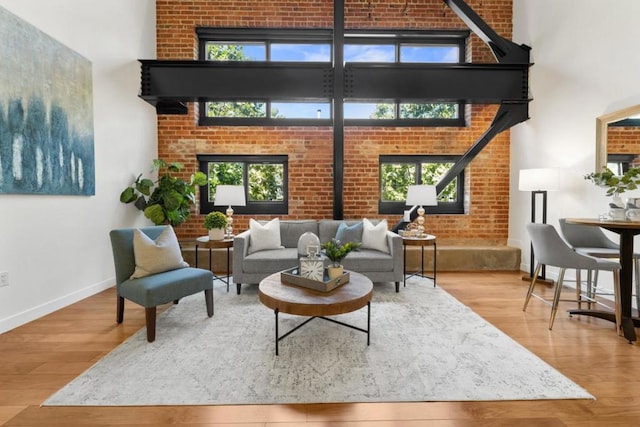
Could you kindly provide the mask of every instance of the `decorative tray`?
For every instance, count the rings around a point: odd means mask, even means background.
[[[281,279],[282,283],[303,287],[323,292],[328,292],[336,288],[349,282],[349,272],[345,271],[341,276],[334,279],[329,279],[328,275],[325,273],[323,281],[314,280],[300,276],[298,267],[295,267],[281,272]]]

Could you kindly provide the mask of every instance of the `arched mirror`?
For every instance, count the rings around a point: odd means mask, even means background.
[[[623,172],[624,167],[634,166],[636,167],[640,166],[640,105],[636,105],[601,116],[596,119],[596,171],[601,171],[604,166],[608,165],[615,172],[619,173]]]

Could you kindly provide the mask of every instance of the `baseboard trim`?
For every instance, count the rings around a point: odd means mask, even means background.
[[[110,288],[114,286],[115,282],[115,278],[108,279],[91,285],[72,293],[53,300],[0,320],[0,334],[11,330],[77,302],[91,296]]]

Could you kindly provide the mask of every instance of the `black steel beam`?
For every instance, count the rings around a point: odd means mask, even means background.
[[[503,102],[528,102],[528,74],[529,64],[515,65],[481,64],[347,64],[345,71],[345,99],[396,99],[429,102],[463,102],[481,104],[495,104]]]
[[[344,215],[344,113],[344,105],[343,101],[345,88],[344,82],[344,40],[345,36],[344,15],[344,0],[334,0],[334,7],[333,59],[334,77],[332,106],[334,123],[333,130],[333,188],[334,192],[333,205],[333,219],[343,219]]]
[[[142,64],[142,74],[141,97],[146,100],[166,100],[187,102],[191,101],[198,102],[217,100],[295,99],[330,99],[333,94],[333,67],[326,63],[241,62],[182,61],[139,60]]]
[[[498,62],[504,64],[529,64],[530,56],[530,47],[525,45],[518,45],[500,36],[462,0],[443,0],[473,32],[485,42],[491,49]]]
[[[459,173],[461,173],[468,165],[497,134],[517,124],[529,119],[528,112],[528,104],[515,103],[513,104],[502,104],[497,112],[491,125],[448,171],[436,185],[436,191],[438,195]]]

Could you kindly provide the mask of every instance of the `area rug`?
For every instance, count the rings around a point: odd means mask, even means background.
[[[281,341],[277,357],[274,346],[274,312],[259,303],[256,286],[243,286],[241,295],[226,291],[226,285],[215,284],[215,316],[207,319],[203,295],[194,295],[171,307],[157,319],[157,341],[147,344],[144,328],[48,399],[43,405],[196,405],[358,402],[525,400],[540,399],[594,399],[589,393],[494,327],[428,279],[413,278],[396,294],[393,284],[375,284],[371,313],[371,343],[367,346],[365,333],[316,318]],[[341,321],[366,328],[366,308],[337,317]],[[280,313],[280,334],[284,333],[305,319]]]

